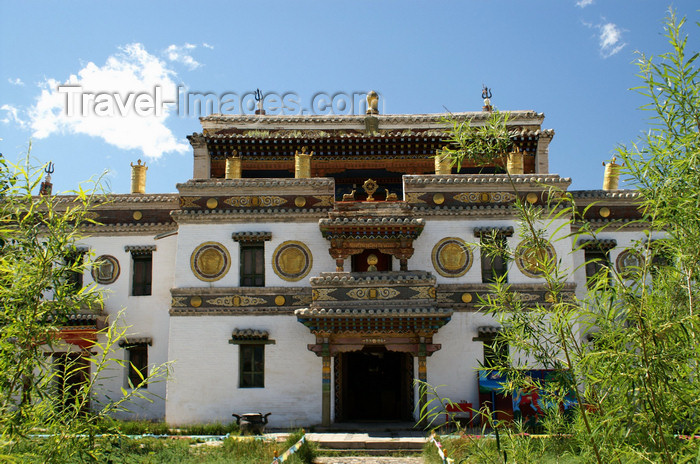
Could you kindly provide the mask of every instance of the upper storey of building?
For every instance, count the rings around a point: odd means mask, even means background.
[[[340,199],[370,177],[383,187],[400,194],[403,175],[435,174],[436,170],[435,154],[447,144],[447,116],[459,122],[468,121],[475,126],[484,124],[492,114],[488,111],[444,114],[310,116],[306,115],[281,116],[277,115],[213,115],[201,118],[202,132],[187,137],[194,148],[194,168],[193,179],[254,178],[294,178],[300,158],[298,154],[313,155],[304,162],[309,164],[308,177],[329,177],[335,180],[336,198]],[[555,131],[541,128],[545,115],[532,111],[509,111],[508,127],[514,151],[523,153],[523,174],[548,174],[548,147]],[[489,166],[477,166],[466,162],[459,171],[455,165],[440,173],[479,174],[505,173],[505,153],[504,159]],[[227,175],[227,159],[232,160]]]

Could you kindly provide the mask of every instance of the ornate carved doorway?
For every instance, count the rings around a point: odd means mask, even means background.
[[[337,354],[335,361],[335,374],[336,392],[335,399],[336,421],[413,421],[413,356],[409,353],[388,351],[384,346],[371,346],[359,351]]]

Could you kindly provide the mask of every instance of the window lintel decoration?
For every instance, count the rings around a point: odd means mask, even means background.
[[[478,336],[471,339],[474,341],[489,341],[496,337],[502,330],[502,327],[490,326],[481,326],[477,328],[477,332]]]
[[[484,226],[482,227],[475,227],[473,231],[476,237],[481,237],[493,235],[504,236],[509,237],[513,236],[514,232],[514,226],[502,226],[498,227],[494,226]]]
[[[128,338],[122,339],[117,343],[121,347],[126,348],[134,346],[145,345],[152,346],[152,337],[135,337],[133,338]]]
[[[594,250],[607,251],[616,247],[618,242],[614,239],[579,239],[577,243],[578,248],[585,250]]]
[[[244,344],[248,345],[257,344],[275,344],[276,340],[269,339],[269,332],[265,330],[245,329],[234,329],[231,340],[229,340],[229,344],[235,344],[239,345]]]
[[[148,254],[156,251],[156,245],[128,245],[124,247],[125,252],[129,252],[133,255],[144,254]]]
[[[236,232],[232,233],[232,239],[237,242],[244,243],[253,243],[257,242],[270,241],[272,236],[272,232],[256,231],[246,231],[242,232]]]

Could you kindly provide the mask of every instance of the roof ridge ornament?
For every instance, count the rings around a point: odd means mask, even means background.
[[[254,96],[256,103],[256,107],[255,114],[258,115],[265,115],[266,113],[263,106],[264,96],[260,90],[259,88],[255,90]]]
[[[485,111],[491,112],[493,109],[490,99],[492,98],[492,93],[491,89],[490,89],[483,84],[482,85],[482,93],[483,105],[482,110]]]

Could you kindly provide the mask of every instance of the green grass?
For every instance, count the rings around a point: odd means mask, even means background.
[[[59,453],[53,456],[53,462],[72,464],[91,462],[100,463],[151,464],[169,463],[200,464],[267,464],[273,461],[275,450],[280,455],[301,438],[302,432],[291,433],[286,442],[278,443],[274,441],[250,438],[240,439],[236,437],[228,438],[221,443],[211,445],[199,440],[187,438],[147,438],[133,439],[123,436],[105,436],[96,440],[92,446],[86,448],[87,452],[69,458],[70,450],[66,450],[65,455]],[[41,447],[47,444],[44,439],[25,440],[18,446],[14,448],[11,455],[5,457],[0,450],[0,460],[7,458],[10,462],[27,463],[44,463],[46,454],[41,452]],[[311,464],[316,454],[316,445],[306,443],[285,463],[296,464]]]
[[[466,464],[489,462],[504,462],[504,451],[507,456],[507,462],[520,463],[557,464],[583,464],[591,461],[585,457],[579,455],[579,451],[574,447],[571,440],[564,441],[547,438],[539,438],[501,433],[501,450],[498,449],[496,440],[492,438],[476,438],[470,437],[440,440],[447,455],[457,462],[461,461]],[[425,464],[442,464],[436,447],[432,442],[428,442],[424,447],[422,455]]]
[[[239,433],[239,426],[234,422],[227,424],[216,423],[204,424],[195,424],[179,427],[172,427],[163,422],[141,421],[129,421],[105,420],[102,429],[106,432],[118,432],[125,435],[141,435],[145,434],[162,435],[223,435],[230,434],[235,435]]]

